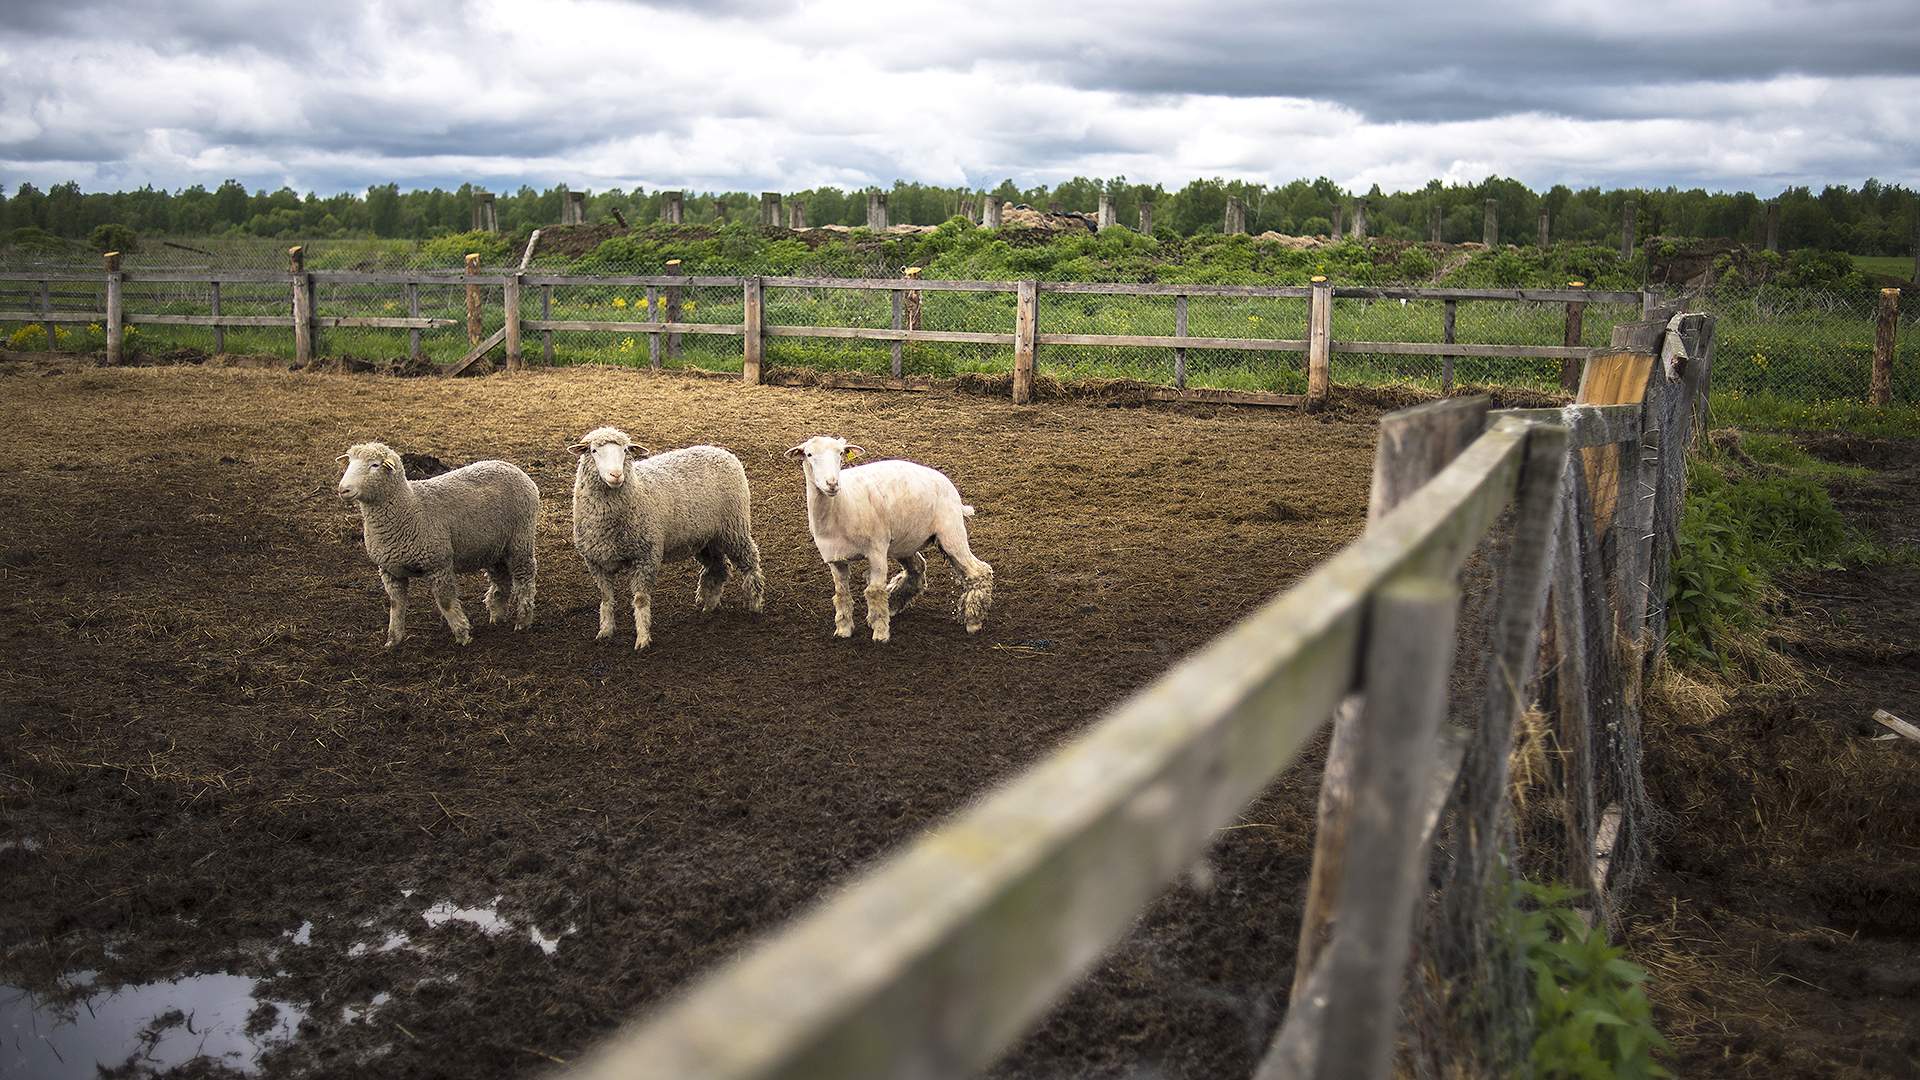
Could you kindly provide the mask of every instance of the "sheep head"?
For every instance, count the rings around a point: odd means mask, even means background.
[[[630,460],[648,456],[650,451],[632,440],[624,431],[613,427],[601,427],[589,432],[569,447],[575,454],[591,460],[594,471],[602,483],[609,487],[619,487],[624,483]]]
[[[865,452],[863,448],[849,443],[835,436],[819,435],[787,450],[787,456],[801,461],[807,482],[825,497],[837,496],[843,463],[854,459]]]
[[[336,488],[337,494],[344,500],[363,503],[381,502],[395,483],[405,483],[404,465],[399,454],[381,442],[353,444],[339,459],[347,464]]]

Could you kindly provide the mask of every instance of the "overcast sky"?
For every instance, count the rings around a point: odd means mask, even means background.
[[[1920,183],[1920,23],[1913,0],[1708,0],[1687,4],[1536,0],[1510,13],[1491,3],[1107,2],[807,3],[772,0],[506,2],[502,0],[260,4],[231,0],[12,0],[0,12],[0,183],[79,181],[86,190],[242,181],[328,193],[393,180],[405,186],[459,185],[787,190],[917,180],[940,185],[1055,182],[1077,174],[1179,185],[1201,175],[1273,182],[1325,175],[1354,190],[1511,176],[1531,185],[1679,185],[1773,193],[1790,184]]]

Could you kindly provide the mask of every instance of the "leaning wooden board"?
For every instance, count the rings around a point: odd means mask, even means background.
[[[1596,354],[1586,362],[1576,403],[1599,405],[1642,404],[1656,357],[1650,352],[1610,351]],[[1593,498],[1595,535],[1604,535],[1610,526],[1617,497],[1621,447],[1615,444],[1581,450],[1588,488]]]

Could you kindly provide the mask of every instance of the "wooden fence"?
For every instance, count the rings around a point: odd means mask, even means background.
[[[1174,353],[1173,385],[1149,392],[1156,399],[1321,406],[1332,391],[1332,354],[1431,355],[1445,358],[1441,389],[1451,390],[1455,357],[1517,357],[1561,359],[1563,388],[1572,392],[1586,348],[1580,345],[1584,309],[1588,303],[1640,304],[1644,315],[1657,301],[1653,293],[1583,289],[1494,289],[1336,286],[1319,277],[1309,286],[1182,285],[1016,281],[880,279],[681,275],[675,259],[658,275],[591,275],[546,273],[525,269],[483,273],[471,255],[465,273],[413,271],[309,271],[300,248],[289,250],[289,271],[126,270],[115,252],[104,257],[105,311],[56,310],[49,287],[60,282],[102,282],[102,274],[47,271],[0,271],[0,281],[38,285],[37,309],[0,310],[0,322],[44,323],[51,344],[57,322],[102,324],[109,364],[119,362],[125,325],[211,326],[218,350],[228,327],[287,327],[293,332],[295,360],[308,364],[318,355],[322,330],[343,327],[408,330],[412,356],[420,357],[420,332],[461,325],[456,319],[419,316],[421,287],[465,289],[471,350],[444,373],[458,375],[501,346],[509,371],[525,366],[524,334],[541,334],[543,356],[551,362],[554,333],[599,332],[645,335],[651,367],[678,355],[683,334],[742,337],[742,374],[747,383],[761,383],[768,337],[885,341],[893,344],[891,380],[842,379],[848,385],[905,388],[901,345],[910,342],[954,342],[1004,346],[1013,350],[1012,397],[1018,403],[1030,402],[1041,349],[1087,347],[1166,348]],[[1176,331],[1170,335],[1046,333],[1041,298],[1048,294],[1173,297]],[[1302,395],[1188,388],[1187,352],[1195,349],[1306,353],[1307,393]],[[1300,338],[1193,337],[1187,333],[1187,300],[1208,297],[1307,299],[1308,317]],[[893,321],[889,327],[774,325],[766,321],[764,292],[773,287],[891,292]],[[1453,341],[1457,305],[1500,301],[1563,304],[1565,331],[1562,344],[1473,344]],[[1334,298],[1440,302],[1445,307],[1441,342],[1351,340],[1335,337]],[[923,294],[938,291],[1014,294],[1014,319],[1004,331],[924,330],[918,317]],[[554,287],[615,286],[645,289],[651,321],[550,318]],[[320,315],[315,306],[316,285],[391,285],[405,290],[407,316]],[[207,315],[128,312],[121,297],[128,283],[194,283],[209,286]],[[287,316],[222,314],[222,283],[286,283],[292,297]],[[736,323],[693,322],[682,319],[681,302],[686,289],[716,287],[741,289],[743,319]],[[482,299],[496,290],[502,299],[503,326],[492,335],[480,335]],[[527,289],[539,290],[539,313],[526,312]]]
[[[1459,835],[1486,828],[1479,807],[1451,799],[1464,768],[1506,805],[1506,757],[1519,716],[1533,705],[1545,651],[1564,789],[1570,794],[1564,876],[1592,890],[1602,919],[1615,855],[1643,838],[1631,807],[1593,805],[1603,741],[1638,727],[1640,675],[1664,635],[1663,592],[1683,495],[1684,463],[1713,340],[1708,316],[1629,324],[1585,364],[1583,397],[1629,403],[1489,413],[1484,399],[1443,401],[1386,417],[1376,458],[1371,521],[1361,538],[1055,752],[614,1038],[573,1069],[578,1077],[963,1077],[985,1068],[1051,1006],[1337,713],[1321,795],[1321,816],[1291,1007],[1257,1075],[1383,1078],[1391,1065],[1411,936],[1430,851],[1447,807]],[[1505,514],[1513,524],[1500,566],[1476,729],[1455,726],[1445,715],[1462,567]],[[1484,890],[1457,870],[1446,890],[1475,898]]]

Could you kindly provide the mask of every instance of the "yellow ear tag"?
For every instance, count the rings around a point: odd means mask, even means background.
[[[860,455],[860,451],[853,449],[847,449],[843,454],[843,461],[851,461],[857,459]]]

